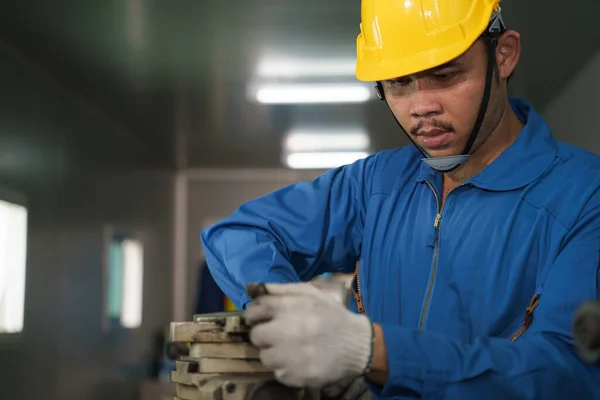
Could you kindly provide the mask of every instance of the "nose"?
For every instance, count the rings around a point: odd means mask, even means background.
[[[431,91],[426,90],[422,90],[419,88],[412,94],[411,98],[412,102],[411,103],[410,112],[412,117],[417,118],[431,117],[439,115],[443,112],[443,108],[441,104]]]

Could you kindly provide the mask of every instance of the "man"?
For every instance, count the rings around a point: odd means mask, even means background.
[[[361,32],[358,38],[357,78],[373,82],[413,145],[380,153],[326,173],[310,183],[299,183],[242,205],[228,218],[201,233],[209,266],[223,290],[245,311],[253,343],[261,348],[262,363],[274,369],[278,380],[292,386],[327,387],[363,377],[375,398],[498,399],[600,399],[600,366],[583,363],[572,345],[571,322],[576,308],[585,300],[598,298],[600,247],[600,157],[555,140],[537,110],[524,100],[507,98],[507,82],[519,61],[521,36],[503,25],[498,0],[363,0]],[[347,310],[306,282],[321,272],[352,272],[357,261],[359,267],[354,285],[358,293],[355,306],[365,314]],[[266,282],[269,294],[252,302],[243,288],[249,282]]]

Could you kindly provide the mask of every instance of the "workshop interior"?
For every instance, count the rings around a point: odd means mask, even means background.
[[[359,160],[377,152],[410,144],[377,97],[374,85],[356,79],[356,43],[361,15],[361,0],[162,0],[42,1],[5,1],[0,7],[0,347],[0,399],[83,400],[319,399],[319,393],[282,387],[260,363],[240,313],[209,274],[199,233],[243,203],[295,182],[312,180],[327,170]],[[504,23],[522,35],[522,57],[509,85],[510,96],[526,97],[547,121],[556,138],[600,155],[600,31],[597,27],[600,1],[581,0],[568,7],[560,0],[502,0]],[[573,316],[573,330],[582,358],[591,363],[600,361],[600,304],[589,300]],[[346,303],[351,295],[351,274],[320,275],[320,285]]]

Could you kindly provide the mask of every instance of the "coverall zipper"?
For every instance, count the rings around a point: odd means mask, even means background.
[[[438,212],[434,221],[435,234],[434,255],[433,264],[425,301],[419,325],[419,330],[423,331],[427,314],[436,277],[437,269],[439,246],[439,230],[443,209],[445,203],[444,201],[440,202],[439,196],[430,182],[425,181],[432,191],[435,197],[438,208]]]
[[[357,303],[357,311],[361,313],[365,314],[364,305],[363,306],[362,296],[360,288],[359,265],[357,261],[353,278],[354,283],[355,281],[356,283],[356,291],[354,288],[354,284],[351,284],[351,289]]]
[[[533,321],[533,315],[535,310],[539,304],[539,300],[540,294],[535,294],[531,300],[529,306],[527,307],[524,319],[523,324],[519,330],[512,336],[510,340],[514,342],[530,327]]]
[[[440,202],[439,197],[432,184],[428,181],[426,182],[435,196],[438,207],[438,212],[434,221],[435,234],[434,257],[432,270],[426,296],[425,303],[421,317],[419,327],[421,332],[424,328],[426,318],[436,277],[437,269],[439,246],[439,230],[445,201]],[[516,341],[531,325],[533,321],[533,313],[539,303],[539,294],[535,294],[526,310],[523,324],[519,330],[509,339],[512,341]]]

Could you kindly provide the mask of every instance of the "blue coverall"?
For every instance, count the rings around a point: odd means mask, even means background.
[[[305,282],[323,272],[352,272],[359,260],[359,286],[366,314],[383,328],[389,360],[389,378],[384,387],[371,386],[377,398],[494,399],[600,399],[600,365],[584,365],[572,345],[571,325],[575,309],[585,300],[599,298],[600,232],[600,157],[554,139],[547,124],[530,104],[521,99],[510,99],[511,106],[525,126],[514,143],[481,172],[452,191],[442,205],[442,175],[423,163],[416,148],[411,146],[380,152],[350,165],[330,170],[311,182],[300,182],[241,205],[231,216],[201,232],[208,264],[218,284],[239,308],[250,302],[243,288],[249,282]]]

